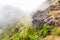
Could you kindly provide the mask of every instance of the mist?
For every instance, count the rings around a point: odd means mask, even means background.
[[[3,1],[5,0],[0,0],[0,32],[1,34],[2,30],[10,27],[10,25],[14,25],[15,24],[20,20],[25,17],[28,19],[24,21],[27,23],[30,22],[32,18],[31,19],[33,12],[35,12],[36,9],[37,11],[37,7],[41,5],[39,4],[41,4],[45,1],[47,0],[40,1],[42,0],[24,0],[26,1],[22,0],[19,1],[15,0],[7,0]],[[40,6],[40,8],[41,8],[41,7]]]
[[[9,27],[14,25],[15,24],[25,16],[27,15],[23,12],[23,11],[16,7],[14,7],[10,5],[5,5],[7,6],[3,6],[0,10],[0,31],[2,31],[4,29],[9,28]]]

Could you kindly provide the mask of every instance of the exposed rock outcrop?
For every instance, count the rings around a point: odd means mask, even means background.
[[[49,6],[51,7],[49,7],[43,11],[39,10],[37,10],[33,17],[33,22],[32,20],[33,26],[37,28],[37,27],[42,26],[46,24],[52,26],[60,26],[60,3],[56,3],[51,5]]]

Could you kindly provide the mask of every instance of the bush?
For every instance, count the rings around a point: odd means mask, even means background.
[[[39,28],[36,29],[32,27],[32,24],[24,25],[25,24],[21,24],[17,26],[23,25],[19,28],[18,32],[15,32],[15,28],[11,29],[11,31],[9,31],[9,35],[5,35],[3,39],[4,40],[42,40],[43,37],[45,37],[50,34],[52,27],[48,25],[44,25],[43,27]],[[12,35],[12,36],[10,35],[11,33]],[[7,34],[8,34],[8,33],[7,32]],[[13,33],[14,34],[12,34],[12,33]],[[1,38],[1,40],[2,40],[2,39]]]
[[[52,34],[59,35],[60,35],[60,29],[56,28],[54,28],[52,32],[54,33]]]
[[[39,35],[43,37],[47,37],[45,36],[50,35],[51,31],[53,27],[52,27],[48,25],[44,25],[41,29],[41,31],[39,28]]]

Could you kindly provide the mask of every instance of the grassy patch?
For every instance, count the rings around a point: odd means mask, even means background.
[[[8,32],[7,31],[5,35],[3,35],[3,37],[1,38],[1,40],[42,40],[43,37],[45,37],[50,34],[51,30],[52,30],[52,27],[48,25],[45,25],[42,27],[36,29],[32,27],[32,23],[26,25],[22,23],[17,23],[17,25],[16,26],[18,26],[19,29],[18,32],[16,32],[16,28],[14,27],[14,28],[12,28],[10,30],[8,30]],[[8,34],[8,35],[7,35]]]

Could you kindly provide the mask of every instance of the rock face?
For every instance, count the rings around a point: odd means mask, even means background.
[[[44,19],[47,19],[49,16],[46,10],[44,11],[40,11],[39,9],[33,17],[33,21],[32,22],[34,27],[42,26],[42,25],[46,23],[46,21],[49,21]]]
[[[49,9],[50,11],[49,13],[52,17],[53,15],[53,19],[55,22],[55,26],[59,26],[60,28],[60,20],[59,22],[60,18],[60,3],[56,3],[56,4],[52,6],[56,6],[52,9],[54,10]],[[50,6],[50,8],[51,8],[51,7]]]
[[[60,18],[60,3],[57,3],[53,4],[45,10],[44,11],[38,10],[36,12],[33,17],[33,22],[32,20],[33,26],[33,27],[37,27],[36,28],[40,26],[42,26],[46,24],[52,26],[60,26],[60,20],[59,22]]]

